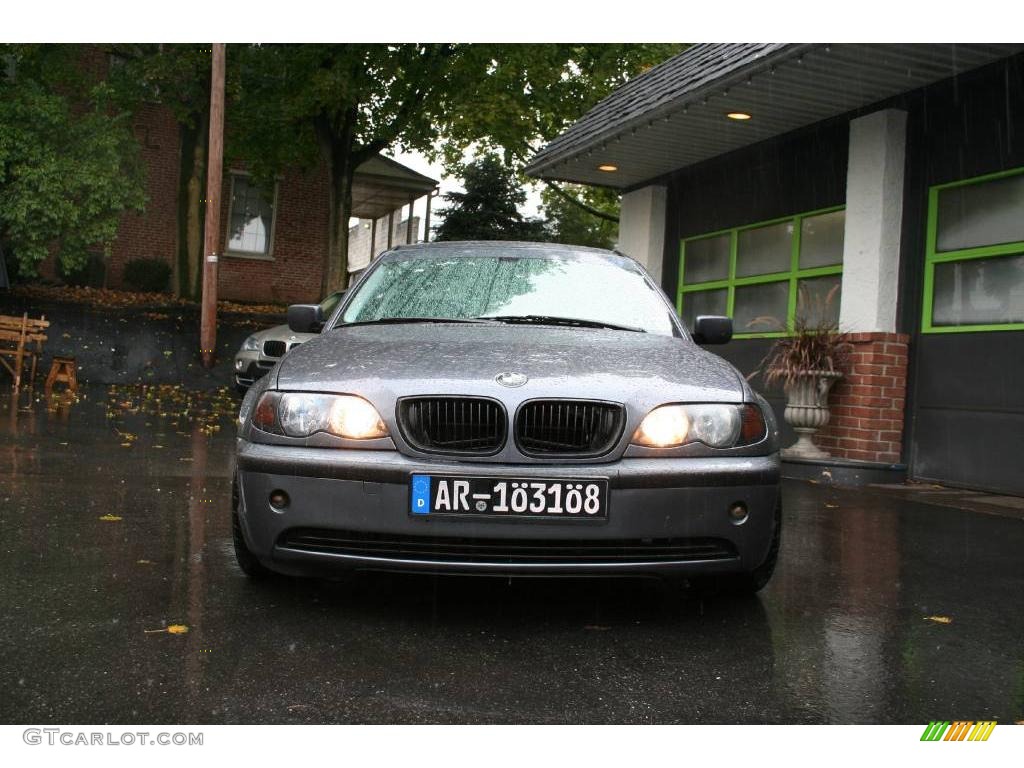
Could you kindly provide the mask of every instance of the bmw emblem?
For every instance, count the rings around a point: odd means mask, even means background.
[[[497,375],[495,379],[500,385],[513,388],[525,385],[528,381],[528,377],[520,373],[508,372],[504,372]]]

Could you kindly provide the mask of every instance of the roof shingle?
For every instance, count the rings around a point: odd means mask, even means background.
[[[631,124],[656,116],[661,107],[667,109],[691,96],[698,96],[703,89],[724,78],[750,68],[758,68],[768,64],[768,60],[792,55],[795,44],[774,43],[770,44],[699,44],[648,70],[614,91],[532,158],[526,170],[531,175],[559,159],[595,145],[629,128]]]

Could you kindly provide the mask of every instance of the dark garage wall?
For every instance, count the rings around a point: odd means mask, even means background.
[[[1018,331],[915,335],[911,347],[909,455],[913,477],[979,489],[1024,494],[1024,333]],[[905,269],[903,314],[906,325],[918,332],[920,324],[928,188],[934,185],[1024,166],[1024,56],[1019,56],[917,92],[908,101],[908,166],[905,233],[903,247]]]
[[[848,119],[829,121],[774,141],[762,143],[701,164],[661,180],[668,188],[666,247],[663,287],[674,301],[678,278],[680,240],[695,235],[842,204],[845,200],[846,169],[848,145]],[[743,339],[712,350],[731,362],[745,375],[755,371],[773,343],[773,339]],[[796,436],[782,418],[785,400],[781,389],[765,390],[759,376],[751,382],[770,402],[777,415],[785,446],[795,441]]]
[[[938,184],[1024,166],[1024,56],[1018,55],[1005,61],[851,113],[798,132],[726,155],[657,180],[668,188],[663,288],[674,299],[678,278],[679,243],[682,238],[844,203],[850,119],[884,108],[904,109],[908,114],[907,158],[898,324],[898,331],[912,334],[904,455],[913,477],[969,487],[1024,494],[1024,344],[1024,332],[1000,332],[920,335],[928,187]],[[738,340],[716,350],[746,374],[755,369],[772,342],[768,340]],[[782,400],[780,392],[766,392],[781,420]]]

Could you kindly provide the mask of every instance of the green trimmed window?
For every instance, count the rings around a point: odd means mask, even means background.
[[[777,337],[792,333],[797,317],[801,317],[812,323],[839,322],[839,286],[841,282],[845,208],[836,207],[684,239],[681,246],[677,310],[687,326],[692,329],[695,318],[703,314],[732,316],[736,338]]]
[[[929,192],[922,331],[928,333],[1013,330],[1024,330],[1024,168],[935,186]]]

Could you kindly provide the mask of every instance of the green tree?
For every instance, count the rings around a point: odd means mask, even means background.
[[[543,189],[541,194],[548,238],[554,242],[603,248],[613,248],[618,236],[619,193],[606,188],[550,184]]]
[[[447,112],[439,134],[444,140],[439,149],[449,164],[458,165],[464,147],[471,145],[500,152],[508,163],[518,168],[545,144],[555,138],[610,92],[630,79],[683,50],[686,44],[485,44],[469,46],[479,75],[467,91],[460,93]]]
[[[14,255],[21,276],[35,276],[38,265],[54,248],[65,275],[86,267],[91,253],[98,249],[108,257],[122,214],[128,210],[142,210],[145,202],[142,171],[127,114],[113,112],[106,83],[89,85],[78,75],[78,49],[73,46],[0,45],[0,57],[8,67],[0,83],[0,251]]]
[[[465,57],[458,45],[304,44],[229,47],[228,58],[236,57],[240,64],[240,97],[228,121],[230,154],[248,161],[258,181],[267,184],[286,167],[325,168],[329,179],[329,254],[322,279],[325,292],[347,285],[348,222],[352,208],[352,181],[357,166],[401,140],[405,146],[425,148],[435,136],[446,89],[468,87],[467,71],[459,64]]]
[[[348,220],[352,209],[352,177],[359,164],[394,145],[444,158],[451,168],[458,166],[467,147],[501,152],[507,164],[517,166],[622,81],[680,50],[678,45],[442,44],[313,44],[232,47],[227,54],[240,60],[239,99],[229,120],[232,154],[250,160],[258,178],[267,180],[289,165],[326,168],[330,181],[331,242],[324,277],[324,290],[345,286],[347,279]]]
[[[450,205],[438,212],[443,221],[436,229],[436,240],[546,240],[544,222],[539,219],[525,219],[517,209],[526,201],[526,193],[520,186],[515,171],[507,166],[495,155],[486,155],[465,166],[463,173],[464,192],[451,192],[442,196]]]

